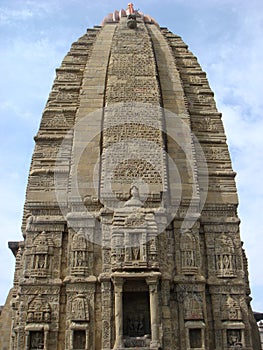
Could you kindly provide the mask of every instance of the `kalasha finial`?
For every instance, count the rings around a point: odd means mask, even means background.
[[[136,14],[134,10],[133,4],[132,3],[128,3],[128,7],[126,11],[127,17],[127,24],[128,28],[132,29],[136,29],[137,27]]]
[[[128,6],[126,10],[122,9],[120,11],[116,10],[112,13],[109,13],[104,19],[101,24],[102,26],[106,24],[107,23],[118,23],[122,18],[126,17],[127,19],[127,24],[128,28],[132,29],[136,29],[137,27],[137,23],[136,19],[139,18],[144,22],[147,23],[154,24],[158,26],[158,24],[151,16],[143,14],[143,12],[134,9],[134,7],[133,3],[128,3]]]

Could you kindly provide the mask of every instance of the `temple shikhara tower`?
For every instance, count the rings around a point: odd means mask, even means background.
[[[130,3],[127,10],[116,11],[106,17],[101,25],[88,30],[79,40],[75,42],[57,70],[53,87],[44,110],[35,144],[28,181],[22,227],[23,241],[8,243],[16,258],[14,284],[2,312],[0,348],[11,350],[109,350],[113,349],[200,350],[259,349],[257,329],[250,303],[247,263],[240,238],[237,211],[238,202],[235,180],[221,118],[204,72],[182,39],[165,28],[160,28],[154,19],[136,11]]]

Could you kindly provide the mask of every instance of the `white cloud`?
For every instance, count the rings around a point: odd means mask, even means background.
[[[18,10],[0,9],[0,20],[3,26],[4,25],[9,24],[17,20],[23,21],[28,20],[28,19],[33,17],[33,14],[31,10],[27,9]]]
[[[0,8],[0,21],[1,25],[8,25],[15,24],[18,22],[22,22],[34,19],[44,18],[49,14],[55,13],[59,8],[58,1],[33,1],[29,0],[21,2],[17,1],[12,1],[12,3],[6,4],[6,7],[3,3]]]

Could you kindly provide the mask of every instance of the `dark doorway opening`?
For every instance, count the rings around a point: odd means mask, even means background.
[[[200,348],[202,347],[201,330],[202,329],[189,329],[190,346],[190,348]]]
[[[76,350],[81,350],[86,348],[86,334],[85,330],[75,330],[73,334],[73,349]]]
[[[45,349],[44,348],[44,332],[42,331],[30,331],[29,337],[30,336],[29,346],[29,350]]]
[[[149,294],[149,292],[123,292],[123,315],[124,327],[123,332],[124,336],[133,337],[142,337],[145,335],[151,335],[150,322]]]

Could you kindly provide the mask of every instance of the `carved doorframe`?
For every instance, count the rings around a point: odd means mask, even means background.
[[[124,346],[123,329],[124,331],[123,322],[124,321],[123,314],[123,294],[124,288],[123,288],[125,281],[137,280],[141,280],[145,281],[148,287],[150,307],[150,324],[151,334],[150,347],[153,349],[158,349],[161,343],[159,331],[160,325],[159,313],[158,290],[159,279],[161,275],[159,272],[153,272],[149,273],[143,273],[139,275],[135,273],[134,275],[127,273],[118,273],[112,276],[113,286],[114,284],[115,304],[115,340],[114,349],[123,348]]]
[[[228,337],[227,332],[230,330],[236,330],[240,331],[241,335],[241,339],[242,347],[246,346],[245,345],[245,336],[244,334],[245,326],[243,322],[226,321],[222,323],[223,333],[223,345],[225,348],[229,348],[228,343]]]
[[[69,346],[69,350],[74,350],[74,331],[85,331],[86,337],[85,346],[85,350],[89,350],[89,323],[85,322],[86,323],[71,322],[70,328],[70,332],[69,337],[70,337]]]
[[[39,331],[43,331],[44,333],[44,345],[43,350],[48,350],[48,334],[50,330],[50,329],[49,325],[45,324],[30,324],[25,327],[26,343],[26,350],[30,350],[30,332]]]
[[[186,335],[186,346],[187,350],[195,349],[196,350],[205,350],[205,323],[202,321],[187,321],[186,323],[185,321]],[[201,331],[201,347],[197,348],[191,348],[190,339],[190,330],[192,329],[197,329]]]

